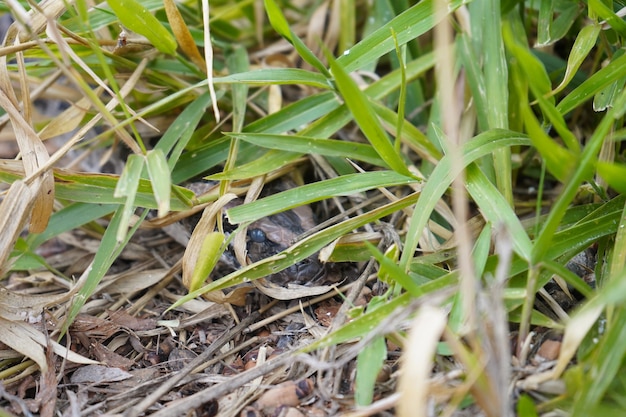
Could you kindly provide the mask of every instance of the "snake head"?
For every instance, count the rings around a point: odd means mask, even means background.
[[[298,236],[305,232],[305,227],[309,228],[314,222],[314,216],[309,207],[299,207],[297,211],[294,209],[272,215],[254,222],[248,228],[247,233],[248,237],[247,246],[249,259],[254,262],[275,255],[289,247],[298,240]],[[313,255],[285,269],[266,278],[276,284],[283,285],[290,283],[310,285],[322,281],[326,274],[326,270],[323,264],[317,259],[317,255]]]

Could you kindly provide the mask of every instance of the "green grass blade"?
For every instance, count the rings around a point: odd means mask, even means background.
[[[229,221],[234,224],[253,221],[269,215],[334,196],[342,196],[355,194],[375,188],[411,184],[420,181],[411,177],[407,177],[392,171],[375,171],[347,175],[301,186],[284,191],[244,205],[240,205],[227,210]]]
[[[282,167],[295,161],[303,155],[296,152],[291,152],[272,149],[263,154],[262,156],[248,163],[236,166],[229,170],[206,177],[212,180],[233,180],[251,178],[266,174]]]
[[[128,158],[114,192],[114,197],[121,198],[125,198],[122,213],[117,232],[117,242],[123,241],[126,235],[131,217],[135,210],[135,200],[142,172],[144,168],[145,159],[142,155],[132,154]]]
[[[124,248],[147,214],[146,210],[139,220],[130,230],[123,241],[119,242],[116,236],[123,214],[123,208],[119,207],[114,214],[107,229],[102,237],[100,245],[90,268],[85,271],[87,275],[84,285],[74,298],[61,329],[61,335],[64,335],[88,299],[93,293],[100,282],[115,260]]]
[[[289,42],[293,45],[296,50],[305,61],[316,69],[327,78],[332,78],[325,66],[305,44],[302,40],[295,35],[291,30],[278,4],[273,0],[264,0],[265,8],[271,24],[274,29]]]
[[[533,263],[539,262],[545,254],[552,243],[553,238],[561,220],[570,204],[573,200],[580,184],[585,180],[591,177],[597,158],[598,153],[602,145],[614,123],[615,119],[622,116],[623,106],[626,96],[626,92],[623,91],[616,106],[607,112],[598,125],[582,153],[578,164],[570,179],[566,184],[560,196],[554,204],[542,229],[540,234],[536,240],[533,252]]]
[[[336,61],[329,57],[330,63],[330,67],[334,75],[337,87],[355,120],[368,140],[380,156],[391,168],[399,173],[409,176],[412,175],[406,166],[402,158],[396,151],[392,143],[383,128],[367,97],[359,88],[356,83]]]
[[[245,72],[237,73],[222,77],[218,77],[214,79],[215,84],[241,84],[265,86],[268,85],[288,85],[295,84],[308,85],[316,88],[325,89],[331,88],[327,78],[320,74],[301,69],[293,68],[273,68],[271,69],[262,69]]]
[[[610,26],[614,30],[619,33],[622,37],[626,35],[626,22],[620,17],[616,15],[614,11],[609,8],[606,4],[599,0],[589,0],[588,3],[589,11],[590,15],[595,15],[606,21]]]
[[[395,49],[395,45],[391,30],[392,28],[396,33],[398,44],[402,45],[429,31],[440,21],[444,19],[446,15],[435,16],[433,2],[432,0],[424,0],[413,6],[402,13],[361,41],[336,59],[346,72],[351,72],[365,67],[385,54]],[[457,8],[469,2],[464,0],[453,0],[447,6],[448,13],[453,13]]]
[[[348,157],[352,159],[363,161],[382,167],[388,167],[385,163],[370,145],[355,142],[298,136],[280,135],[257,133],[229,133],[228,136],[246,141],[267,148],[288,151],[293,151],[304,154],[318,154],[327,156]]]
[[[210,94],[206,93],[201,95],[185,108],[185,109],[168,128],[154,148],[159,149],[165,154],[170,154],[168,160],[169,171],[172,171],[176,165],[181,155],[188,143],[206,110],[207,107],[211,102]]]
[[[560,84],[553,90],[552,95],[556,94],[564,89],[574,77],[583,62],[588,56],[592,49],[595,45],[601,30],[601,26],[596,24],[594,25],[588,25],[581,29],[577,36],[568,58],[567,67],[564,77]]]
[[[150,177],[152,189],[157,203],[158,217],[163,217],[170,211],[171,181],[170,170],[164,154],[160,149],[154,149],[149,151],[146,157],[146,165],[149,177]]]
[[[172,34],[168,32],[158,19],[152,15],[146,7],[137,1],[133,0],[108,0],[108,4],[115,13],[123,25],[134,32],[144,36],[160,51],[167,54],[174,55],[176,51],[177,45],[176,41]]]
[[[565,97],[557,106],[560,113],[564,115],[570,112],[591,98],[596,94],[614,82],[620,79],[626,78],[626,55],[622,55],[617,58],[613,59],[609,64],[595,73]]]
[[[443,158],[435,168],[422,190],[422,194],[411,218],[404,248],[400,260],[400,264],[406,271],[410,267],[410,262],[417,247],[419,237],[437,203],[457,175],[470,163],[481,157],[491,154],[498,147],[528,144],[530,140],[520,133],[503,130],[496,130],[486,132],[475,137],[464,145],[462,151],[463,158],[461,164],[454,166],[448,155]]]
[[[81,202],[99,204],[124,204],[125,198],[114,197],[114,192],[118,182],[118,177],[113,175],[99,174],[90,174],[62,173],[58,172],[54,174],[57,180],[56,187],[56,194],[57,198],[63,199],[75,202]],[[139,183],[135,200],[135,205],[142,207],[153,209],[158,209],[157,204],[153,194],[150,181],[142,179]],[[184,201],[174,194],[170,202],[170,208],[175,211],[184,210],[189,208],[188,201]],[[194,196],[192,192],[182,187],[178,187],[177,193],[182,193],[188,200]]]
[[[26,238],[29,248],[33,250],[54,237],[62,233],[69,231],[106,216],[114,211],[120,205],[114,204],[101,204],[95,205],[88,203],[74,203],[58,211],[52,215],[48,226],[44,232],[39,234],[32,234]]]
[[[492,224],[504,224],[513,242],[513,246],[516,253],[525,260],[530,260],[532,251],[532,244],[524,229],[515,213],[507,202],[494,186],[491,184],[482,172],[475,164],[470,164],[466,169],[466,187],[473,199],[480,209],[483,216]]]

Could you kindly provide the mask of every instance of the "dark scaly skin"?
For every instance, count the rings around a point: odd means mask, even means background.
[[[252,262],[255,262],[283,251],[296,242],[298,237],[312,226],[315,222],[313,213],[307,205],[296,209],[290,210],[272,215],[252,223],[247,230],[247,242],[248,256]],[[281,285],[291,283],[308,285],[323,282],[326,277],[326,268],[317,258],[316,254],[266,278],[272,282]]]
[[[247,256],[251,262],[256,262],[279,253],[294,244],[302,233],[315,227],[317,223],[313,212],[309,206],[303,206],[265,217],[250,224],[247,229]],[[337,273],[334,268],[323,264],[318,260],[317,253],[281,271],[266,277],[270,281],[276,284],[284,286],[290,283],[304,285],[318,285],[331,281],[337,281]],[[220,275],[225,274],[240,267],[230,247],[222,257],[218,273]],[[269,188],[269,194],[285,190],[293,185],[287,180],[273,183]],[[198,186],[196,182],[191,188],[198,192],[198,187],[205,188],[211,184],[204,183]],[[241,204],[241,200],[237,199],[229,203],[227,207]],[[237,226],[232,226],[229,231],[233,231]],[[226,217],[224,220],[226,229],[227,223]]]

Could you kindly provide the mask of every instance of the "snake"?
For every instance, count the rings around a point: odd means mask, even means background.
[[[250,263],[256,262],[279,253],[288,248],[298,241],[303,233],[312,229],[318,224],[316,217],[311,207],[306,204],[292,209],[270,215],[250,223],[246,229],[246,241],[247,257]],[[289,284],[308,285],[321,285],[338,280],[336,268],[333,264],[325,264],[320,261],[317,254],[313,254],[297,263],[264,278],[269,281],[280,286],[285,286]],[[213,273],[218,278],[240,268],[240,264],[236,258],[232,245],[228,246]],[[278,179],[265,188],[265,195],[280,192],[295,185],[291,181]],[[223,213],[224,231],[230,234],[237,229],[237,225],[231,225],[227,219],[225,210],[244,203],[241,199],[237,198],[228,204]],[[185,185],[197,194],[205,190],[216,186],[215,182],[203,181]],[[184,227],[189,230],[195,228],[195,223],[188,224]]]

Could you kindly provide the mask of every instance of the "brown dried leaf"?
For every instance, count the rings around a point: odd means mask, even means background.
[[[149,318],[145,319],[135,317],[127,313],[126,310],[120,310],[116,311],[109,312],[109,317],[111,321],[121,326],[125,327],[129,329],[138,331],[145,330],[150,330],[156,328],[156,324],[157,320],[153,318]]]
[[[120,381],[131,378],[133,375],[119,368],[111,368],[101,365],[89,365],[78,368],[74,373],[70,379],[73,384],[101,384],[111,382]]]
[[[102,344],[98,342],[94,342],[92,345],[92,351],[94,356],[102,363],[110,367],[114,368],[118,368],[126,371],[136,363],[133,360],[129,359],[114,352]]]
[[[66,11],[65,2],[56,0],[43,0],[37,5],[37,9],[33,9],[28,12],[28,16],[23,16],[28,20],[24,23],[30,28],[27,31],[18,21],[11,25],[7,33],[6,40],[7,45],[12,44],[14,40],[18,37],[20,42],[24,42],[32,38],[32,34],[37,35],[45,31],[49,19],[54,20]]]
[[[95,293],[120,294],[128,294],[143,290],[154,286],[166,277],[168,273],[168,271],[164,269],[156,269],[138,272],[133,270],[132,273],[123,273],[116,276],[112,279],[109,277],[105,277],[102,284],[98,288]]]
[[[0,317],[14,321],[24,321],[33,322],[38,321],[42,311],[48,306],[60,304],[68,298],[68,294],[58,295],[32,295],[15,293],[0,286]]]
[[[57,379],[56,379],[52,346],[48,343],[46,354],[46,358],[48,365],[48,369],[46,372],[42,372],[40,380],[40,389],[36,396],[36,400],[40,405],[40,417],[53,417],[55,414],[57,394]]]
[[[110,337],[121,330],[120,326],[108,320],[85,314],[79,314],[70,326],[70,331],[75,334],[83,334],[89,338],[105,339]]]
[[[167,17],[172,29],[174,35],[181,49],[191,60],[195,65],[203,71],[206,71],[206,64],[196,45],[188,28],[176,6],[175,2],[172,0],[164,0],[164,5]]]

